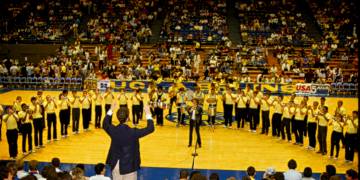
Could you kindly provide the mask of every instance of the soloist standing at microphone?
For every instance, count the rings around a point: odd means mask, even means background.
[[[194,127],[195,125],[195,129],[197,137],[197,143],[199,146],[200,149],[201,147],[201,142],[200,131],[200,127],[202,123],[201,118],[203,109],[202,108],[199,104],[198,100],[197,99],[193,99],[192,102],[193,102],[193,106],[188,109],[189,114],[191,118],[190,117],[189,135],[189,142],[188,147],[191,147],[192,145],[192,136]]]

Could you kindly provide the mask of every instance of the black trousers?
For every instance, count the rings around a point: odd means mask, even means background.
[[[170,99],[169,112],[168,114],[171,115],[172,109],[173,104],[176,104],[176,99],[177,101],[176,97],[177,96],[173,97]]]
[[[269,111],[262,111],[262,133],[268,134],[269,129],[270,125],[269,115]]]
[[[33,119],[34,133],[34,142],[36,147],[44,145],[43,144],[43,122],[42,118],[35,118],[37,119]]]
[[[250,130],[256,130],[257,128],[257,126],[259,121],[258,117],[259,119],[258,110],[256,109],[249,108],[251,109],[249,109],[250,113],[249,111],[250,117],[249,115],[250,126]]]
[[[304,118],[304,124],[303,128],[304,126],[303,131],[303,135],[306,136],[307,136],[308,126],[307,127],[308,123],[307,124],[308,120],[308,115],[306,114]]]
[[[1,131],[2,127],[2,123],[0,123],[0,142],[2,139],[2,132]],[[2,117],[0,117],[0,121],[2,122]],[[1,116],[1,115],[0,114],[0,116]]]
[[[57,139],[57,135],[56,122],[56,114],[54,113],[48,113],[47,116],[47,122],[48,132],[47,139],[50,140],[51,140],[51,128],[53,128],[53,139]]]
[[[342,135],[342,132],[340,132],[332,131],[331,137],[331,141],[330,156],[333,156],[334,147],[336,148],[336,152],[335,157],[338,157],[340,148],[340,139]]]
[[[291,135],[290,127],[290,123],[291,119],[287,118],[283,118],[282,122],[281,123],[281,136],[284,141],[285,139],[285,130],[286,128],[286,132],[287,140],[290,141],[292,140]]]
[[[87,109],[82,109],[83,123],[83,129],[86,130],[89,128],[89,125],[91,117],[91,108]]]
[[[316,146],[316,135],[317,123],[313,122],[309,122],[311,123],[308,123],[308,131],[309,145],[310,147],[315,148]]]
[[[59,114],[60,118],[61,134],[62,136],[67,135],[68,135],[68,132],[67,132],[70,119],[69,115],[68,111],[69,113],[68,109],[63,109],[65,110],[60,110]]]
[[[78,132],[79,130],[80,113],[80,108],[72,108],[72,132]]]
[[[354,154],[356,146],[358,142],[357,138],[357,134],[353,134],[347,133],[345,135],[345,160],[352,161],[354,160]]]
[[[9,146],[9,151],[10,157],[17,157],[18,151],[18,146],[17,142],[18,138],[18,130],[16,129],[6,130],[7,139]]]
[[[27,152],[26,149],[26,141],[28,141],[28,150],[31,151],[32,149],[32,127],[31,123],[24,123],[24,125],[23,123],[21,127],[22,141],[22,150],[23,152]]]
[[[282,114],[276,113],[274,113],[272,117],[272,136],[276,137],[280,137],[281,127],[281,120]]]
[[[95,108],[95,127],[97,128],[101,128],[101,124],[102,110],[102,106],[100,105],[96,105]]]
[[[177,107],[178,119],[178,126],[180,124],[184,125],[185,123],[185,112],[184,114],[181,110],[181,106],[183,106],[181,104],[177,104],[178,108]]]
[[[237,123],[237,128],[240,128],[240,124],[241,124],[241,128],[244,128],[244,126],[246,119],[246,108],[236,108],[236,113],[235,115]]]
[[[133,124],[138,124],[141,117],[141,105],[132,105],[132,112],[133,120]]]
[[[304,126],[304,121],[302,120],[295,120],[293,121],[294,125],[294,129],[295,127],[294,131],[296,143],[298,143],[303,144],[303,140]]]
[[[295,133],[295,125],[294,120],[295,122],[294,115],[291,119],[290,123],[291,125],[291,132],[294,133]]]
[[[156,107],[155,110],[156,120],[156,124],[159,125],[163,125],[163,112],[164,110],[160,107]]]
[[[143,111],[144,105],[143,101],[140,101],[140,105],[139,114],[139,120],[141,120],[143,116]]]
[[[327,141],[326,143],[327,135],[327,126],[319,126],[318,129],[318,136],[317,136],[319,144],[320,150],[320,152],[325,153],[327,153]]]
[[[224,104],[224,114],[225,122],[225,126],[232,126],[232,121],[233,119],[232,120],[233,115],[232,117],[233,105],[231,104]]]
[[[200,130],[200,126],[201,124],[196,122],[195,120],[190,120],[189,133],[189,146],[193,145],[192,144],[192,136],[194,127],[195,125],[195,130],[197,137],[197,143],[201,148],[201,143]]]
[[[111,106],[111,104],[105,104],[105,111],[106,113],[110,110]]]
[[[216,116],[208,116],[208,124],[211,125],[215,125],[215,120]]]

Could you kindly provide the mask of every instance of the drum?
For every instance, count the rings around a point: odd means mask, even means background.
[[[215,116],[216,114],[216,105],[214,104],[209,104],[208,111],[208,115],[211,116]]]

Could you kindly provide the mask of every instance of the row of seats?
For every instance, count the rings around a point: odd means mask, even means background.
[[[66,88],[72,90],[80,90],[82,89],[83,79],[80,77],[67,78],[61,77],[62,78],[42,77],[0,77],[0,84],[4,84],[2,85],[7,88],[28,89],[40,89],[45,87],[50,89],[53,88],[57,89],[58,88]]]

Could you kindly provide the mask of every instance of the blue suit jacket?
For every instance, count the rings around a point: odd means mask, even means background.
[[[131,128],[127,125],[123,124],[116,126],[112,125],[110,120],[112,116],[106,115],[103,122],[103,127],[106,132],[111,138],[111,145],[108,154],[107,158],[106,163],[110,165],[112,170],[114,169],[118,160],[120,161],[120,174],[126,174],[139,170],[141,161],[140,159],[139,142],[139,138],[146,136],[154,131],[154,124],[152,120],[147,120],[147,127],[142,129],[135,128]]]

